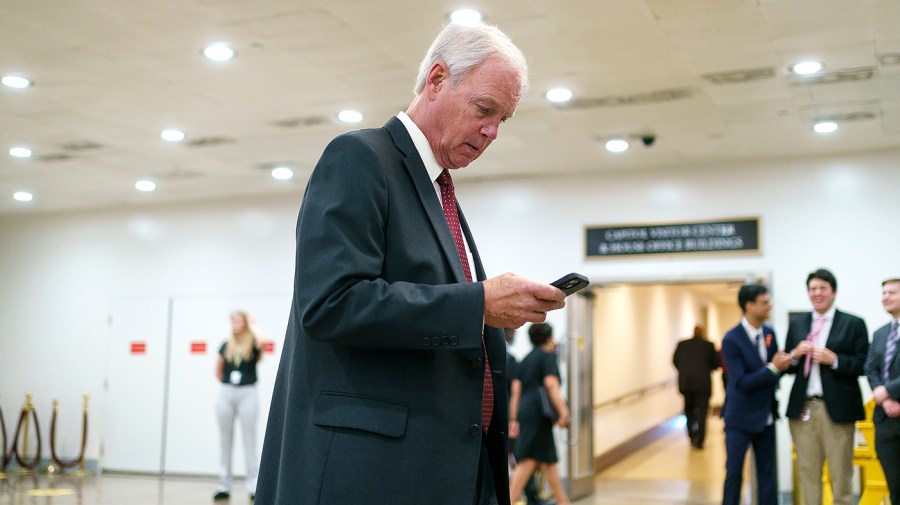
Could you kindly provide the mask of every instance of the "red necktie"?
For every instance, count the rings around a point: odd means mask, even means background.
[[[806,339],[812,343],[814,348],[816,347],[818,336],[825,322],[825,317],[816,313],[812,331],[807,335]],[[805,356],[804,371],[804,377],[808,377],[810,371],[812,355],[812,350]]]
[[[471,283],[473,279],[466,251],[459,219],[453,183],[448,170],[444,169],[437,180],[441,190],[441,203],[461,261],[466,281]],[[490,366],[485,346],[484,372],[482,406],[482,428],[487,432],[492,415],[494,400],[492,377],[490,371]]]

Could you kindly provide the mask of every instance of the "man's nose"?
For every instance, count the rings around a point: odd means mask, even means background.
[[[481,133],[485,136],[492,141],[496,139],[498,134],[499,126],[499,122],[493,122],[485,125],[481,129]]]

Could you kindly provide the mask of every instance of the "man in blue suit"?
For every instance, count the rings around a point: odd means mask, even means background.
[[[256,496],[257,505],[496,505],[508,505],[506,357],[502,329],[545,320],[546,312],[564,306],[563,291],[510,273],[488,279],[468,224],[456,200],[450,172],[468,166],[493,142],[502,123],[513,115],[527,84],[527,67],[521,51],[497,28],[481,24],[473,27],[449,25],[438,36],[422,61],[411,105],[383,126],[341,134],[326,148],[308,182],[298,220],[294,296],[268,420]]]
[[[875,448],[884,471],[890,493],[892,505],[900,505],[900,278],[886,279],[882,284],[882,303],[885,310],[891,317],[891,321],[875,331],[865,366],[865,370],[876,404],[873,416],[875,427]]]
[[[740,323],[725,334],[722,344],[722,355],[729,374],[724,415],[727,461],[722,505],[739,505],[740,499],[744,458],[749,446],[753,447],[757,472],[759,505],[777,505],[774,420],[778,418],[775,392],[778,382],[790,363],[790,356],[778,349],[773,329],[763,324],[768,319],[771,308],[771,301],[767,289],[762,284],[743,285],[738,294],[738,302],[744,315]]]

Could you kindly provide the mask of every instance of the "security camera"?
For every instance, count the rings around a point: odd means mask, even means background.
[[[653,145],[656,140],[656,139],[655,135],[645,135],[640,138],[642,142],[645,147],[649,147]]]

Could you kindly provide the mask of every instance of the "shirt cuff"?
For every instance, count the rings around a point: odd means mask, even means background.
[[[836,355],[834,363],[831,366],[832,369],[836,370],[838,367],[838,358]]]
[[[781,373],[772,363],[768,363],[767,366],[767,367],[772,374],[777,376],[778,375]]]

